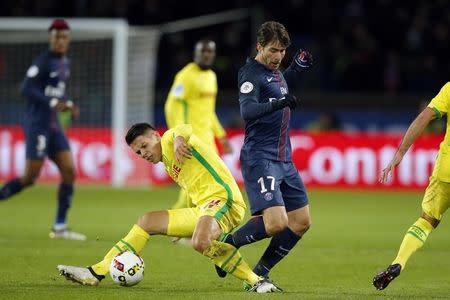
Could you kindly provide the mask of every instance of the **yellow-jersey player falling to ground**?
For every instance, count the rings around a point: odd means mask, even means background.
[[[450,121],[447,117],[447,127],[445,137],[441,144],[435,164],[433,172],[429,180],[429,184],[424,195],[422,205],[422,213],[420,217],[407,231],[401,245],[396,258],[388,268],[382,271],[375,276],[373,280],[374,286],[379,290],[385,289],[392,280],[398,276],[405,267],[406,263],[412,254],[421,247],[422,247],[430,233],[438,226],[443,215],[450,205]],[[445,114],[447,114],[450,106],[450,81],[442,87],[438,94],[418,116],[409,127],[395,155],[387,167],[383,171],[380,180],[382,182],[386,182],[389,175],[400,162],[410,147],[423,131],[430,121],[436,118],[440,118]]]
[[[217,89],[217,80],[215,72],[211,68],[214,61],[216,50],[215,42],[210,40],[201,40],[196,43],[194,50],[194,62],[190,63],[177,73],[165,104],[165,112],[166,122],[169,129],[181,124],[188,124],[192,125],[194,134],[207,145],[211,146],[216,152],[215,137],[219,140],[223,149],[225,154],[232,152],[231,147],[226,137],[226,134],[219,121],[215,112]],[[178,200],[172,208],[188,207],[192,205],[191,200],[186,194],[185,190],[181,189]]]
[[[257,276],[249,267],[235,247],[221,241],[225,236],[240,224],[244,216],[246,207],[239,189],[229,170],[217,154],[192,133],[191,125],[180,125],[168,131],[161,137],[153,127],[145,123],[139,123],[131,127],[126,136],[126,142],[137,155],[154,164],[162,161],[169,175],[184,189],[193,201],[193,207],[149,212],[142,216],[125,237],[115,244],[101,261],[87,268],[61,265],[57,266],[60,274],[71,280],[84,285],[97,285],[108,273],[111,260],[119,253],[126,250],[130,250],[136,253],[140,253],[152,235],[167,235],[179,237],[191,237],[194,249],[212,260],[215,264],[234,276],[252,285],[252,291],[262,293],[278,291],[278,289],[270,280]]]

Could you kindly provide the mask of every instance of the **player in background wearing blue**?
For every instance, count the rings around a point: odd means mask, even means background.
[[[49,27],[49,49],[36,58],[28,70],[21,87],[21,94],[27,98],[27,108],[25,121],[23,126],[26,142],[26,167],[24,175],[19,178],[15,178],[5,184],[0,190],[0,201],[5,200],[21,191],[21,190],[34,184],[40,173],[44,160],[47,156],[54,161],[58,168],[62,178],[57,194],[58,202],[56,219],[50,233],[50,238],[60,238],[78,240],[85,240],[87,236],[70,230],[67,226],[66,219],[67,213],[71,205],[74,189],[75,169],[69,144],[57,116],[58,112],[70,111],[73,117],[78,116],[79,110],[65,95],[65,86],[70,73],[69,61],[66,55],[70,42],[70,29],[68,23],[61,19],[55,19]]]
[[[311,222],[307,194],[303,183],[292,161],[292,153],[289,135],[290,112],[299,105],[299,100],[294,96],[289,94],[288,86],[295,86],[298,80],[297,75],[312,66],[312,56],[306,51],[298,50],[290,66],[283,73],[278,70],[290,43],[288,32],[281,23],[270,21],[261,25],[257,34],[257,54],[255,58],[248,59],[246,64],[240,69],[238,77],[240,110],[245,123],[245,138],[240,157],[242,172],[251,208],[252,218],[238,230],[226,237],[225,241],[233,245],[237,248],[272,236],[269,245],[254,269],[255,273],[266,278],[273,267],[288,254],[310,227]],[[216,267],[219,276],[224,277],[225,272]],[[244,283],[244,287],[248,288],[248,284]]]

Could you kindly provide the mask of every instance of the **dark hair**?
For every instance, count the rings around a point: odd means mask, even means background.
[[[70,30],[69,24],[63,19],[55,19],[50,25],[48,29],[48,31],[50,31],[54,29],[59,30]]]
[[[147,123],[136,123],[138,124],[134,124],[128,131],[125,137],[126,142],[129,146],[138,136],[145,134],[148,130],[155,130],[155,128],[149,124]]]
[[[257,43],[264,47],[273,41],[279,41],[282,46],[287,48],[290,44],[290,38],[288,33],[286,29],[283,24],[273,21],[269,21],[262,24],[259,29],[257,33]]]

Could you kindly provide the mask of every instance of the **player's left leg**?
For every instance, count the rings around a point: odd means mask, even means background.
[[[144,214],[132,228],[126,236],[118,241],[107,253],[101,261],[87,268],[62,265],[58,265],[58,269],[60,274],[73,281],[85,285],[98,285],[108,272],[112,260],[118,253],[129,250],[139,254],[148,242],[150,235],[154,235],[161,234],[166,235],[169,222],[169,215],[168,211],[155,211]]]
[[[431,176],[429,185],[426,190],[422,204],[422,212],[421,216],[407,231],[402,242],[397,255],[393,262],[384,270],[374,276],[373,283],[376,289],[381,290],[385,289],[393,279],[399,276],[412,254],[422,247],[430,234],[438,225],[443,215],[450,205],[450,183],[439,181],[435,176]]]

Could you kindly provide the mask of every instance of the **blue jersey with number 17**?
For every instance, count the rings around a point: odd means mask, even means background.
[[[239,98],[241,114],[245,122],[245,137],[244,144],[241,150],[241,160],[267,159],[286,162],[291,160],[291,146],[289,136],[290,107],[286,107],[283,109],[273,111],[270,102],[274,100],[279,99],[289,92],[287,83],[285,79],[286,74],[291,77],[295,71],[288,68],[284,73],[285,77],[279,70],[270,70],[258,62],[254,59],[248,59],[246,64],[238,72]]]

